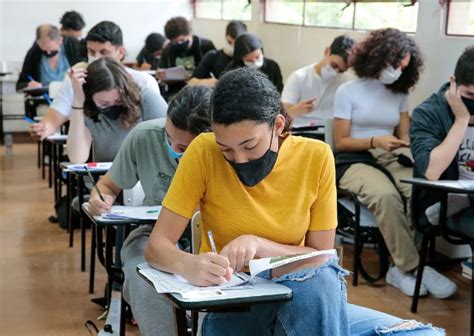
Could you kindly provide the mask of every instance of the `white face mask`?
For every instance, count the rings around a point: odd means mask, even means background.
[[[325,80],[330,80],[340,75],[330,64],[326,64],[325,66],[321,68],[321,78],[323,78]]]
[[[381,72],[379,76],[379,80],[384,84],[388,85],[392,84],[399,79],[402,73],[401,67],[396,69],[392,67],[394,66],[389,65],[384,69]]]
[[[228,46],[224,48],[224,52],[227,56],[231,56],[232,57],[234,53],[234,46]]]
[[[88,63],[90,64],[95,61],[99,59],[99,57],[88,55]]]
[[[263,54],[254,62],[248,61],[244,61],[244,64],[248,67],[252,69],[260,69],[263,65],[264,61],[264,57]]]

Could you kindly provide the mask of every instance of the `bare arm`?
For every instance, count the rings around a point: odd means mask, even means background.
[[[400,115],[400,122],[395,129],[395,134],[398,139],[405,141],[408,143],[410,142],[409,138],[409,134],[410,118],[408,112],[402,112]]]
[[[313,110],[315,102],[316,102],[317,98],[309,98],[311,99],[302,100],[296,104],[284,103],[283,102],[283,107],[284,105],[285,109],[292,117],[296,117],[308,114],[309,113]]]
[[[71,114],[69,130],[67,142],[67,153],[69,158],[71,162],[76,163],[82,163],[86,162],[89,156],[90,151],[92,142],[92,137],[89,129],[85,125],[85,118],[83,110],[73,110]]]
[[[38,123],[30,125],[30,135],[34,138],[38,140],[42,140],[47,137],[51,135],[62,125],[69,119],[54,109],[49,107],[46,112],[45,117]]]
[[[199,79],[195,77],[194,77],[190,79],[188,83],[189,86],[201,85],[206,86],[213,88],[215,87],[218,81],[216,78],[213,78]]]
[[[451,83],[450,87],[446,92],[445,97],[455,116],[455,121],[443,142],[433,149],[430,154],[429,163],[425,173],[426,178],[432,180],[438,180],[454,159],[458,151],[465,134],[471,118],[474,119],[469,113],[461,98],[461,94],[459,89],[457,89],[454,78],[451,78]]]

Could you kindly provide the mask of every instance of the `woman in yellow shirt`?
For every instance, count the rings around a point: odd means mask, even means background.
[[[191,283],[202,286],[221,284],[235,271],[243,270],[251,259],[324,250],[333,248],[337,221],[334,159],[329,146],[319,141],[288,135],[291,119],[282,108],[278,91],[266,76],[255,70],[241,68],[228,73],[221,78],[212,97],[212,113],[214,133],[202,134],[191,143],[182,159],[163,203],[163,209],[153,230],[145,252],[145,259],[156,268],[181,275]],[[293,289],[293,299],[287,303],[262,305],[247,313],[207,314],[203,324],[203,335],[263,335],[268,333],[278,335],[348,335],[352,332],[350,324],[357,323],[357,332],[374,331],[374,325],[390,326],[399,323],[399,319],[367,309],[347,304],[344,278],[348,272],[339,267],[336,258],[321,256],[272,270],[267,276]],[[201,211],[202,225],[201,254],[195,255],[176,249],[176,245],[198,205]],[[208,230],[212,231],[219,254],[212,253],[206,234]]]

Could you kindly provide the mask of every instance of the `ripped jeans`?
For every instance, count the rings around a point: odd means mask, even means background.
[[[345,281],[348,272],[340,267],[335,257],[317,268],[308,268],[271,280],[291,288],[293,292],[293,300],[279,304],[267,304],[251,306],[251,312],[225,313],[210,313],[204,318],[202,328],[202,335],[206,336],[223,335],[273,335],[277,336],[356,335],[444,335],[444,330],[412,321],[405,322],[393,316],[369,309],[347,303]],[[270,279],[270,272],[264,275]]]

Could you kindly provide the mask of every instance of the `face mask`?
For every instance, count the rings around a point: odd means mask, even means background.
[[[224,52],[227,56],[231,56],[232,57],[234,53],[234,46],[226,46],[228,47],[224,48]]]
[[[321,68],[321,78],[325,80],[330,80],[338,76],[339,74],[330,64],[326,64],[325,66]]]
[[[271,147],[273,139],[273,129],[272,131],[272,136],[269,148],[263,156],[256,160],[251,161],[243,163],[237,163],[228,161],[238,176],[241,182],[248,187],[253,187],[265,178],[272,170],[277,160],[278,152],[271,151]]]
[[[461,97],[462,100],[469,112],[471,116],[474,116],[474,101],[473,99],[469,99],[465,97]]]
[[[88,55],[88,63],[90,64],[99,59],[98,57],[94,56]]]
[[[184,154],[184,152],[180,153],[175,152],[171,146],[167,137],[166,139],[166,143],[168,151],[173,158],[176,159],[180,159]]]
[[[186,40],[180,43],[173,43],[172,46],[173,50],[178,54],[182,54],[186,52],[188,50],[189,44],[189,40]]]
[[[245,66],[252,69],[259,69],[263,66],[264,60],[264,56],[262,55],[254,62],[248,61],[244,61]]]
[[[44,55],[49,58],[51,58],[57,55],[59,51],[58,50],[54,50],[52,51],[48,51],[50,52],[44,51],[42,51],[43,55]]]
[[[124,105],[116,105],[104,108],[96,108],[98,114],[102,115],[112,120],[117,120],[120,116],[122,114],[126,113],[127,111]]]
[[[391,66],[391,65],[382,70],[379,76],[379,80],[384,84],[388,85],[392,84],[396,81],[398,80],[402,73],[402,72],[401,68],[396,69]]]

